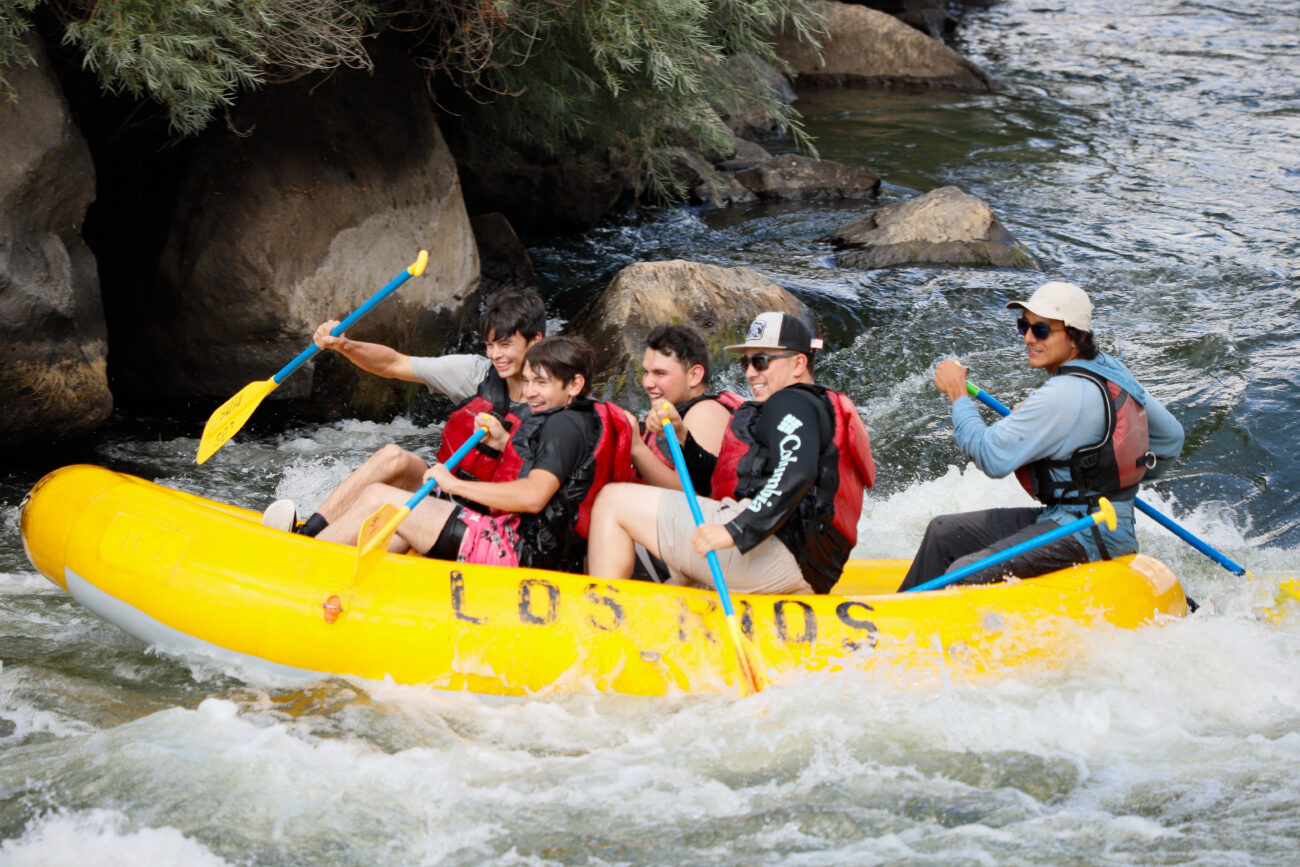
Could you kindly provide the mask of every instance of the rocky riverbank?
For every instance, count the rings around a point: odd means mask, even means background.
[[[222,123],[191,139],[173,140],[157,123],[140,122],[131,100],[102,96],[61,47],[32,43],[36,65],[7,70],[18,99],[0,104],[0,241],[0,399],[9,410],[0,419],[0,444],[30,448],[93,434],[118,405],[213,408],[249,382],[267,378],[305,347],[316,323],[352,311],[425,248],[431,253],[428,271],[368,316],[352,333],[422,355],[464,346],[482,292],[505,282],[529,283],[530,267],[514,230],[581,228],[646,195],[645,177],[618,152],[580,153],[527,165],[463,150],[453,117],[437,112],[418,73],[384,41],[374,48],[374,73],[349,69],[248,94],[226,112]],[[674,176],[689,200],[720,207],[759,201],[863,200],[863,218],[835,234],[843,267],[875,268],[903,262],[1033,267],[1033,256],[1003,228],[987,205],[957,191],[932,191],[907,209],[872,207],[881,180],[870,168],[766,151],[769,119],[736,112],[723,117],[734,136],[730,153],[699,154],[682,148],[670,154]],[[826,31],[819,56],[793,33],[775,35],[782,57],[792,66],[793,82],[775,68],[760,68],[753,83],[793,100],[793,85],[989,90],[997,83],[940,41],[891,15],[862,6],[823,2]],[[626,341],[646,324],[646,310],[722,333],[740,328],[757,306],[807,312],[796,298],[755,271],[670,262],[633,265],[571,327],[593,336],[615,387],[631,369]],[[412,387],[377,381],[324,357],[277,389],[274,399],[300,402],[303,418],[329,411],[382,418],[410,405]],[[901,18],[928,19],[909,3]]]

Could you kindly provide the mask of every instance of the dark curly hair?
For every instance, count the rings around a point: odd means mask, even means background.
[[[706,382],[710,374],[710,361],[706,345],[703,339],[695,329],[679,325],[659,325],[649,332],[646,339],[646,344],[649,349],[676,358],[688,372],[695,365],[703,366]]]
[[[1094,360],[1099,353],[1093,332],[1085,331],[1069,326],[1065,326],[1065,332],[1068,338],[1075,344],[1080,358],[1084,360]]]

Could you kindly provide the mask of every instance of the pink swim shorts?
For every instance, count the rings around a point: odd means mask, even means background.
[[[519,538],[518,534],[519,516],[513,513],[496,516],[486,516],[468,509],[461,509],[458,518],[466,525],[457,557],[458,562],[515,567],[519,565]]]

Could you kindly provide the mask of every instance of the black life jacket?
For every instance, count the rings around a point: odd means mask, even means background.
[[[1147,415],[1140,403],[1118,385],[1089,369],[1063,364],[1057,374],[1076,376],[1094,383],[1101,391],[1106,414],[1105,432],[1099,442],[1079,448],[1066,460],[1040,459],[1018,469],[1015,475],[1028,493],[1045,504],[1084,505],[1095,507],[1099,498],[1103,496],[1113,501],[1132,500],[1147,469],[1155,465],[1155,456],[1150,452]],[[1068,481],[1055,481],[1050,470],[1065,467],[1070,472]]]
[[[793,553],[805,579],[817,593],[827,593],[836,584],[857,538],[857,524],[861,514],[864,489],[874,486],[875,470],[868,433],[854,404],[846,395],[815,385],[800,384],[793,386],[816,395],[823,402],[833,426],[828,437],[825,427],[816,481],[797,506],[797,514],[777,529],[776,535]],[[775,467],[775,456],[755,440],[754,431],[764,404],[750,401],[736,411],[727,430],[712,481],[713,499],[751,497],[761,491]]]
[[[437,454],[437,461],[444,463],[474,432],[476,415],[485,412],[495,414],[502,422],[511,439],[502,453],[498,455],[483,447],[472,450],[462,459],[455,472],[458,477],[469,480],[488,481],[507,481],[517,478],[523,462],[513,445],[513,436],[529,413],[526,406],[517,413],[511,409],[507,384],[494,367],[489,369],[487,375],[479,385],[477,393],[461,403],[451,413],[443,429],[443,438]]]
[[[519,533],[523,544],[520,550],[520,565],[576,572],[583,571],[592,505],[599,491],[608,483],[633,481],[636,475],[631,462],[631,442],[635,432],[625,410],[613,404],[576,397],[568,406],[532,415],[524,421],[515,439],[522,462],[531,459],[537,446],[538,433],[547,419],[556,413],[568,410],[589,414],[593,422],[583,462],[561,483],[561,487],[546,506],[536,515],[521,515]]]
[[[706,394],[692,399],[675,407],[679,415],[684,419],[689,409],[701,401],[710,400],[715,400],[725,408],[734,413],[745,401],[741,395],[731,392],[723,392],[719,394]],[[670,468],[674,466],[666,438],[663,433],[655,434],[647,428],[642,432],[641,437],[652,453],[666,466]]]

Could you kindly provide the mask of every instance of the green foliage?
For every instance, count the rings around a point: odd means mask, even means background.
[[[668,146],[685,145],[705,153],[730,153],[732,139],[717,109],[761,109],[803,145],[808,145],[795,112],[765,89],[752,86],[760,60],[785,68],[768,39],[788,19],[804,33],[812,33],[819,23],[804,0],[482,0],[478,4],[465,0],[456,27],[442,27],[443,33],[468,35],[459,46],[448,46],[431,64],[457,77],[462,88],[484,104],[469,119],[482,147],[492,151],[532,150],[552,155],[580,142],[598,149],[613,148],[642,168],[659,194],[671,197]],[[451,9],[451,0],[427,0],[419,9],[429,22]]]
[[[622,160],[643,170],[661,194],[672,195],[667,147],[683,145],[705,153],[729,153],[731,138],[717,110],[761,109],[807,146],[796,112],[753,83],[760,60],[782,66],[768,39],[787,20],[806,33],[818,23],[806,0],[0,0],[0,93],[6,65],[32,61],[25,39],[39,10],[61,27],[64,44],[75,47],[107,91],[164,105],[174,130],[189,135],[202,129],[244,89],[340,66],[370,67],[363,43],[377,24],[417,34],[417,61],[433,75],[446,77],[478,104],[465,122],[480,145],[502,155],[526,151],[551,155],[577,147],[620,154]]]
[[[36,7],[41,0],[0,0],[0,94],[10,99],[16,98],[4,75],[6,65],[27,64],[35,62],[25,41],[31,26],[29,15]]]
[[[217,109],[232,104],[239,89],[342,65],[368,67],[370,62],[361,44],[371,17],[366,4],[344,0],[130,0],[65,0],[46,3],[63,26],[63,42],[82,51],[84,66],[96,74],[107,91],[155,101],[167,108],[173,130],[189,135],[205,127]],[[0,0],[0,11],[7,13],[0,26],[0,65],[25,56],[20,34],[31,26],[20,13],[33,11],[42,0]]]
[[[116,93],[126,92],[138,98],[151,97],[167,107],[176,130],[189,133],[204,128],[216,106],[232,104],[238,86],[252,87],[260,84],[265,55],[254,32],[242,26],[239,16],[223,15],[225,3],[200,4],[177,0],[121,0],[97,7],[87,19],[68,22],[63,40],[82,49],[85,66],[99,74],[106,89]]]

